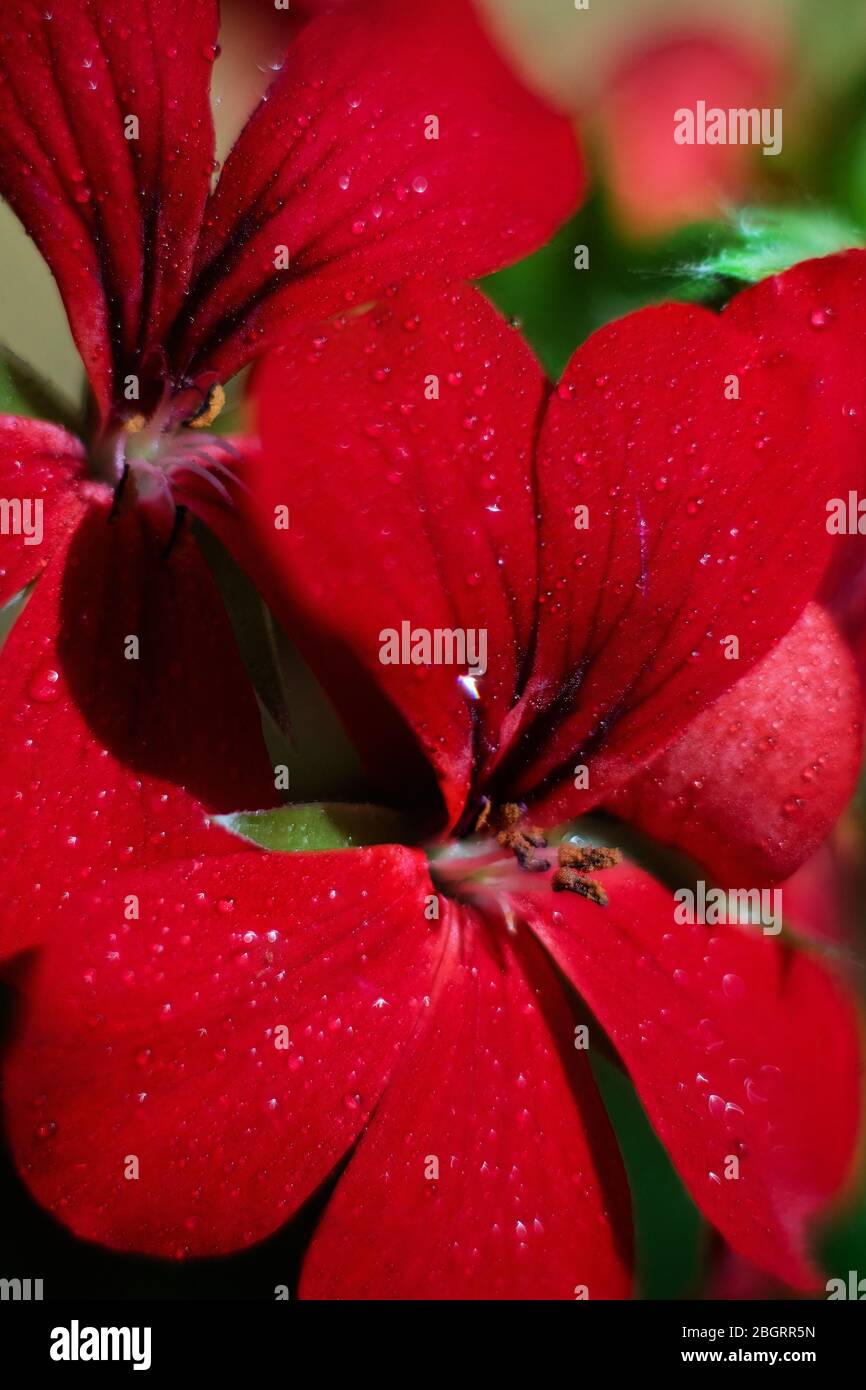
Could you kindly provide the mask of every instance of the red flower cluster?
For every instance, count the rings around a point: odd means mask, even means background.
[[[547,237],[578,200],[582,176],[571,128],[521,89],[492,50],[465,0],[445,0],[431,26],[422,6],[376,0],[310,22],[231,153],[210,196],[214,154],[208,85],[216,51],[217,7],[213,0],[177,6],[158,0],[129,14],[109,0],[66,5],[63,12],[23,0],[3,7],[0,48],[0,185],[54,270],[99,410],[94,429],[84,443],[51,426],[15,419],[0,420],[0,487],[6,499],[41,503],[44,539],[38,547],[4,536],[0,602],[43,574],[7,650],[0,691],[7,732],[0,758],[0,780],[15,809],[17,882],[7,884],[6,942],[24,946],[38,929],[30,885],[44,906],[101,863],[114,864],[146,844],[168,851],[209,811],[266,804],[275,792],[259,747],[243,754],[234,741],[240,709],[253,708],[210,575],[188,531],[172,536],[174,507],[188,504],[205,520],[242,467],[245,440],[221,441],[207,431],[226,381],[278,334],[393,293],[400,280],[419,274],[478,275],[519,257]],[[127,660],[126,635],[138,636],[138,660]]]
[[[642,311],[595,334],[552,390],[525,344],[477,292],[456,283],[538,245],[576,201],[580,168],[567,126],[515,84],[461,0],[426,8],[373,0],[309,23],[208,197],[212,149],[206,83],[216,32],[213,6],[151,3],[130,20],[105,0],[70,5],[62,45],[44,9],[16,1],[2,19],[0,184],[52,263],[93,385],[100,421],[85,447],[51,426],[7,419],[0,427],[5,495],[44,501],[50,555],[4,541],[4,596],[41,576],[2,654],[0,779],[14,812],[4,825],[4,949],[40,947],[6,1071],[7,1124],[20,1169],[38,1198],[79,1234],[117,1247],[178,1256],[228,1252],[273,1232],[350,1155],[307,1258],[301,1290],[308,1297],[624,1297],[631,1287],[629,1189],[585,1049],[611,1041],[696,1203],[739,1253],[791,1285],[810,1287],[809,1223],[849,1172],[860,1117],[857,1024],[845,990],[811,954],[753,922],[683,920],[671,888],[642,863],[646,838],[686,851],[724,888],[759,891],[787,877],[827,836],[851,792],[859,764],[861,693],[852,653],[830,612],[857,561],[834,558],[823,501],[855,483],[862,457],[861,258],[812,264],[737,298],[722,316],[676,305]],[[176,504],[192,505],[245,563],[336,702],[383,799],[412,813],[411,842],[286,856],[255,849],[208,816],[275,801],[255,704],[195,541],[170,518]],[[262,449],[200,441],[228,376],[268,347],[254,380]],[[387,632],[485,636],[483,662],[381,660]]]

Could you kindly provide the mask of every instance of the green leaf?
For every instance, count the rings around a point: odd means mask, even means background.
[[[208,428],[209,432],[222,436],[235,435],[249,435],[251,431],[251,413],[247,401],[247,385],[250,372],[250,368],[244,368],[225,384],[225,403],[219,414]]]
[[[550,375],[557,380],[575,349],[600,327],[646,305],[669,299],[710,299],[718,282],[694,273],[695,264],[726,243],[730,230],[721,223],[703,223],[681,228],[664,237],[637,242],[626,238],[609,211],[603,181],[599,178],[585,206],[543,249],[515,265],[483,280],[481,288],[506,316],[515,318]],[[576,247],[587,246],[590,266],[584,271],[574,268]]]
[[[737,216],[731,230],[729,242],[716,250],[694,268],[694,273],[699,280],[727,278],[750,284],[779,273],[802,261],[831,254],[863,245],[863,235],[846,218],[835,212],[819,209],[744,209]]]
[[[861,1166],[856,1186],[856,1192],[834,1214],[832,1222],[824,1231],[819,1246],[823,1265],[828,1275],[847,1281],[848,1270],[859,1270],[859,1277],[866,1273],[866,1175]]]
[[[0,649],[1,651],[14,625],[24,608],[33,586],[31,584],[19,593],[8,600],[6,604],[0,607]]]
[[[61,425],[72,433],[80,433],[82,423],[73,407],[62,399],[49,382],[43,379],[31,366],[5,346],[0,345],[0,414],[5,414],[45,420]]]
[[[706,1237],[706,1226],[676,1173],[664,1147],[653,1130],[628,1077],[596,1051],[592,1058],[593,1071],[621,1148],[632,1195],[634,1214],[638,1292],[643,1299],[678,1299],[696,1295],[701,1277]]]
[[[412,843],[413,827],[407,817],[387,808],[363,804],[319,802],[285,806],[271,811],[241,812],[213,818],[225,829],[268,850],[285,852],[320,851],[389,843]]]
[[[860,245],[864,239],[855,222],[829,209],[747,209],[724,221],[696,223],[673,230],[661,238],[633,241],[626,237],[609,210],[603,180],[599,179],[583,209],[541,251],[482,281],[481,289],[505,315],[515,318],[552,378],[557,380],[573,352],[596,329],[643,306],[667,300],[696,301],[720,307],[741,286],[776,273],[799,261]],[[585,270],[575,269],[575,248],[587,246],[590,266]]]

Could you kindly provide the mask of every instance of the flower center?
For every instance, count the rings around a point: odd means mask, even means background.
[[[238,451],[229,441],[207,430],[219,413],[225,401],[223,387],[214,383],[203,399],[199,393],[191,403],[188,395],[167,397],[149,418],[139,414],[131,416],[118,428],[101,441],[92,457],[95,476],[114,490],[112,515],[135,504],[153,512],[158,521],[172,524],[180,507],[175,497],[181,480],[196,476],[202,479],[230,504],[232,500],[227,483],[239,484],[231,465],[238,457]],[[190,415],[191,404],[197,405]]]
[[[430,853],[430,873],[434,883],[445,895],[489,911],[492,907],[508,918],[507,896],[536,891],[574,892],[603,907],[609,902],[604,886],[589,874],[615,866],[620,861],[619,849],[589,843],[579,836],[572,836],[551,847],[543,830],[526,822],[524,809],[512,802],[496,807],[486,799],[471,835]]]

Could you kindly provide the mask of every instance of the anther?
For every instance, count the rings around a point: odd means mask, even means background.
[[[616,848],[563,844],[559,846],[558,859],[560,866],[573,868],[581,871],[606,869],[617,865],[621,859],[620,851]]]
[[[545,872],[550,866],[549,861],[534,854],[535,849],[546,847],[546,838],[538,827],[522,825],[523,812],[517,803],[507,803],[498,810],[495,819],[500,828],[497,835],[498,843],[504,848],[513,852],[521,868],[530,872]]]
[[[607,893],[599,883],[582,875],[577,869],[569,867],[559,867],[552,877],[551,884],[553,891],[567,891],[576,893],[601,906],[606,907],[609,901]]]
[[[498,835],[498,841],[503,847],[512,851],[521,869],[533,873],[546,872],[550,866],[548,861],[535,855],[532,844],[521,835],[509,832]]]
[[[619,863],[621,858],[620,851],[616,848],[566,843],[559,846],[558,857],[559,866],[552,879],[552,890],[574,892],[601,906],[608,906],[608,895],[601,885],[586,875],[591,870],[602,870],[613,867]]]
[[[225,393],[221,384],[215,382],[210,388],[199,410],[189,419],[185,423],[187,427],[195,429],[207,428],[218,417],[225,403]]]

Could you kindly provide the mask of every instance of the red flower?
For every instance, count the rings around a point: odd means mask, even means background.
[[[0,603],[43,574],[10,640],[0,676],[0,785],[15,814],[2,828],[19,873],[6,875],[5,945],[12,949],[34,938],[33,893],[46,906],[101,863],[124,858],[146,841],[169,853],[202,824],[200,806],[223,811],[273,798],[272,775],[261,755],[234,742],[241,711],[250,705],[216,592],[191,537],[169,535],[176,506],[187,502],[203,515],[240,466],[239,446],[201,432],[219,409],[223,384],[279,333],[393,292],[395,283],[419,274],[478,275],[519,257],[540,243],[576,203],[581,177],[572,129],[519,86],[490,47],[467,0],[443,0],[432,19],[426,5],[374,0],[309,22],[231,153],[213,192],[214,145],[208,92],[218,30],[215,0],[118,6],[109,0],[11,0],[0,17],[0,188],[34,237],[56,277],[95,397],[95,426],[84,444],[51,425],[0,417],[0,490],[19,535],[3,537]],[[23,535],[24,507],[40,526]]]
[[[758,180],[754,177],[756,149],[740,144],[675,144],[675,113],[682,109],[694,112],[701,101],[704,109],[772,108],[780,85],[778,65],[770,59],[768,42],[758,45],[746,35],[681,32],[639,43],[605,81],[598,99],[606,171],[619,212],[630,227],[642,234],[656,234],[697,219],[720,216]],[[778,46],[783,36],[775,35]]]
[[[820,452],[811,375],[722,317],[677,305],[643,311],[599,332],[578,352],[552,395],[528,349],[475,291],[416,292],[306,334],[266,362],[259,379],[264,453],[252,466],[252,515],[272,593],[360,741],[383,788],[409,787],[422,828],[413,847],[385,845],[326,853],[201,852],[95,882],[73,908],[77,924],[43,951],[31,1006],[8,1068],[9,1128],[19,1164],[35,1194],[82,1236],[165,1255],[223,1252],[272,1232],[349,1156],[308,1256],[301,1288],[306,1297],[623,1297],[630,1287],[629,1199],[624,1175],[582,1043],[610,1038],[695,1201],[738,1253],[790,1285],[809,1287],[808,1224],[847,1174],[859,1121],[857,1033],[847,995],[818,961],[754,926],[678,922],[670,889],[613,848],[625,832],[609,817],[554,849],[543,829],[627,795],[645,820],[635,773],[664,783],[657,829],[701,858],[715,878],[741,888],[771,885],[828,832],[851,790],[859,755],[859,695],[851,658],[815,596],[830,545],[816,497],[836,459]],[[415,631],[487,634],[475,677],[453,664],[382,664],[384,635],[407,620]],[[802,779],[804,745],[821,737],[820,792]],[[273,508],[290,501],[291,529],[275,530]],[[123,894],[134,894],[141,920],[122,921]],[[699,845],[691,834],[687,808],[707,829]],[[139,1181],[123,1177],[130,1155],[139,1161]]]

